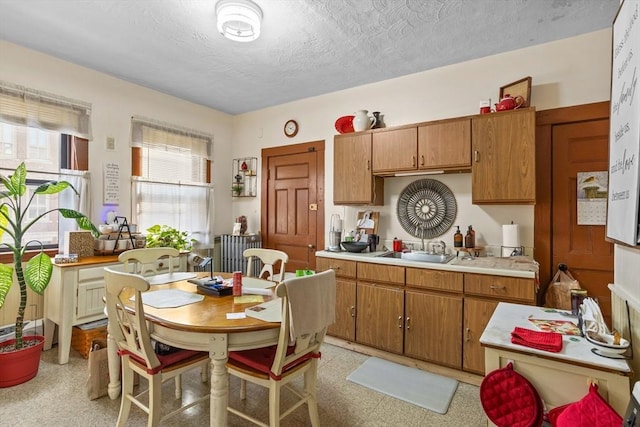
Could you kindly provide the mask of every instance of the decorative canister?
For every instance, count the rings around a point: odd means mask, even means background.
[[[358,132],[367,130],[371,128],[376,124],[376,118],[368,116],[368,110],[359,110],[355,112],[355,116],[353,122],[354,131]]]

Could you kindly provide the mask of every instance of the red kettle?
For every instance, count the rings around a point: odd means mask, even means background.
[[[495,111],[504,111],[509,110],[516,109],[524,105],[525,101],[522,96],[511,97],[509,94],[505,94],[505,95],[500,101],[500,102],[495,104]]]

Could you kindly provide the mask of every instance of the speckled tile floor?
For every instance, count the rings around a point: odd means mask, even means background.
[[[318,385],[319,412],[322,426],[366,427],[389,426],[444,426],[467,427],[486,426],[486,420],[479,399],[478,387],[463,383],[459,384],[447,414],[441,415],[404,402],[347,381],[346,376],[366,360],[369,356],[324,343]],[[43,353],[39,373],[33,380],[15,387],[0,389],[0,425],[32,427],[38,426],[59,427],[81,426],[86,427],[115,426],[119,407],[119,400],[110,400],[107,396],[91,401],[86,394],[87,362],[75,350],[71,351],[70,363],[63,365],[57,365],[57,347]],[[260,419],[268,421],[266,389],[249,384],[247,388],[248,399],[243,403],[239,398],[239,381],[232,377],[230,381],[230,401],[231,405],[250,412]],[[163,425],[187,427],[192,426],[204,426],[209,424],[209,407],[207,402],[166,420]],[[183,399],[187,400],[208,391],[208,384],[201,383],[199,373],[195,371],[183,377]],[[311,425],[305,405],[283,420],[282,427]],[[128,426],[146,426],[146,415],[133,405]],[[163,396],[165,410],[177,404],[173,396],[173,381],[164,385]],[[228,426],[247,426],[254,425],[229,413]],[[292,397],[284,393],[281,404],[286,407]]]

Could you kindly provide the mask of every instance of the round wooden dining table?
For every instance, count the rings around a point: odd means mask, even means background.
[[[277,343],[279,333],[280,323],[263,321],[249,316],[242,318],[228,318],[227,313],[244,313],[246,309],[259,304],[259,302],[243,303],[236,303],[237,299],[233,296],[213,296],[205,294],[202,301],[172,308],[155,308],[148,305],[144,305],[145,317],[150,323],[151,338],[178,348],[210,352],[210,426],[227,426],[228,389],[229,379],[226,364],[228,357],[228,352],[268,346]],[[111,399],[116,399],[120,394],[120,362],[115,341],[109,332],[108,341],[110,382],[108,390]],[[166,289],[177,289],[189,292],[198,293],[196,285],[186,280],[180,280],[174,282],[152,286],[148,292]],[[243,276],[243,287],[266,289],[275,286],[274,282]],[[230,273],[214,273],[214,276],[231,277]],[[263,296],[265,302],[271,300],[273,296]],[[199,273],[200,277],[207,277],[210,273]]]

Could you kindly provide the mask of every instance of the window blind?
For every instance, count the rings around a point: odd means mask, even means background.
[[[154,180],[166,180],[168,176],[172,182],[188,182],[203,183],[207,182],[207,170],[212,153],[213,137],[197,131],[138,117],[132,117],[132,132],[131,139],[132,147],[141,148],[141,163],[142,177]]]
[[[91,140],[91,124],[90,120],[91,110],[91,104],[49,93],[16,85],[6,82],[0,81],[0,121],[12,124],[54,131]]]

